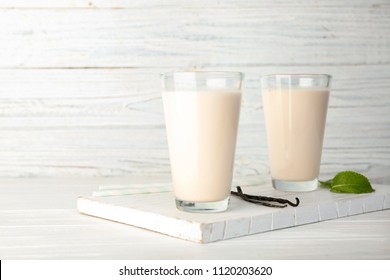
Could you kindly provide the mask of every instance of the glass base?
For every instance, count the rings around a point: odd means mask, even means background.
[[[318,186],[318,179],[316,179],[309,181],[286,181],[274,179],[272,179],[272,184],[274,188],[281,191],[294,192],[303,192],[316,190]]]
[[[198,202],[184,201],[176,198],[176,205],[177,209],[182,210],[180,211],[199,213],[207,213],[220,212],[225,211],[228,207],[229,201],[229,197],[227,197],[227,198],[221,201],[209,202]]]

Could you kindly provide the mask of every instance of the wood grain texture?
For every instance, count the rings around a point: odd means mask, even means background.
[[[3,260],[66,259],[139,260],[183,259],[194,260],[233,260],[237,259],[292,260],[322,260],[331,259],[338,260],[343,259],[348,260],[367,259],[388,260],[390,256],[388,231],[389,227],[389,210],[377,212],[297,227],[244,237],[213,244],[201,245],[173,238],[138,228],[84,216],[71,209],[61,209],[42,210],[0,211],[0,217],[8,223],[0,225],[0,256]]]
[[[0,90],[0,124],[3,135],[0,139],[0,175],[5,176],[79,176],[112,176],[155,173],[160,174],[170,173],[160,91],[159,75],[167,68],[153,69],[56,69],[0,70],[0,80],[3,86]],[[325,177],[342,169],[352,169],[363,172],[383,183],[389,167],[390,109],[390,79],[387,65],[372,66],[274,67],[244,68],[246,76],[237,152],[236,176],[258,175],[268,176],[268,168],[261,95],[259,88],[259,75],[276,72],[305,72],[332,73],[334,77],[324,147],[322,170]],[[222,68],[226,70],[236,70],[239,68]]]
[[[181,1],[159,2],[142,5],[138,2],[124,9],[50,9],[46,8],[24,9],[0,9],[0,41],[5,42],[0,45],[0,67],[152,67],[178,67],[191,69],[214,66],[304,65],[373,64],[389,64],[390,40],[390,5],[385,1],[369,5],[360,5],[350,1],[343,1],[345,5],[335,5],[300,2],[291,5],[284,1],[270,4],[260,1],[235,1],[210,3],[204,0],[185,5]]]
[[[390,235],[390,210],[380,211],[313,224],[238,238],[212,244],[201,245],[165,236],[138,228],[80,215],[75,208],[76,198],[80,195],[88,195],[101,184],[114,184],[136,182],[134,178],[130,179],[114,177],[116,178],[52,178],[0,179],[0,256],[1,260],[22,259],[102,259],[126,260],[197,259],[247,260],[274,259],[302,260],[315,259],[379,259],[388,260],[390,256]],[[143,182],[141,176],[137,182]]]
[[[123,9],[137,7],[147,7],[164,6],[183,5],[183,1],[177,0],[167,0],[163,1],[159,0],[149,0],[145,1],[139,0],[57,0],[53,1],[43,0],[2,0],[0,4],[0,8],[7,8],[12,9],[16,8],[20,9],[43,8],[69,8],[73,9],[78,8],[88,8],[93,9],[97,8],[116,9]],[[326,1],[317,1],[321,6],[338,7],[360,6],[361,7],[377,7],[388,6],[389,2],[385,0],[373,0],[369,1],[363,0],[347,1],[330,0]],[[271,4],[266,1],[250,1],[226,0],[222,2],[211,2],[206,6],[211,8],[220,7],[237,7],[238,5],[249,8],[258,6],[269,7]],[[306,4],[307,6],[307,1],[303,0],[297,0],[293,1],[285,0],[277,0],[272,2],[272,5],[280,6],[299,7]],[[197,7],[200,5],[195,2],[203,2],[200,1],[185,3],[185,7]]]
[[[260,207],[256,204],[248,203],[237,197],[231,197],[228,208],[225,212],[217,213],[188,213],[177,210],[173,202],[174,196],[173,192],[107,196],[103,197],[80,197],[77,201],[77,208],[81,213],[142,228],[174,237],[200,243],[210,243],[234,238],[292,227],[371,212],[390,209],[390,187],[383,185],[374,185],[375,193],[359,195],[353,194],[335,194],[326,189],[320,189],[315,192],[300,193],[299,198],[301,202],[297,208],[288,207],[284,208]],[[294,201],[297,194],[288,194],[274,190],[270,183],[266,186],[245,187],[244,193],[259,194],[274,197],[281,197],[290,201]]]
[[[281,1],[266,2],[253,0],[205,1],[187,2],[177,1],[89,1],[3,0],[0,7],[0,176],[17,177],[58,176],[104,176],[169,175],[169,164],[161,103],[159,73],[184,69],[244,71],[246,75],[235,171],[238,179],[249,175],[268,178],[268,168],[261,97],[259,90],[259,75],[280,72],[293,72],[328,73],[334,76],[324,145],[322,173],[325,177],[344,169],[352,169],[364,173],[378,183],[390,183],[390,8],[388,0],[364,1]]]

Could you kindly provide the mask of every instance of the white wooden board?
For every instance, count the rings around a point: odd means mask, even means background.
[[[319,189],[313,192],[291,194],[277,191],[269,187],[249,187],[243,188],[244,193],[281,197],[293,200],[297,196],[302,201],[298,207],[276,208],[271,208],[253,204],[244,201],[236,197],[231,198],[228,210],[224,212],[204,214],[183,212],[176,209],[172,192],[168,192],[98,197],[79,197],[77,203],[78,210],[82,213],[135,226],[183,239],[201,243],[207,243],[291,227],[370,212],[382,210],[390,208],[390,186],[380,185],[375,185],[376,192],[369,194],[335,194],[326,189]]]

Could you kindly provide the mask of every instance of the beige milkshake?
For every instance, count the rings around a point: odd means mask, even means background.
[[[317,188],[317,179],[319,174],[322,150],[329,95],[328,83],[323,87],[315,87],[304,83],[314,83],[316,76],[299,80],[299,77],[287,77],[289,83],[296,78],[297,85],[292,84],[280,86],[263,87],[262,92],[264,113],[265,119],[271,176],[273,180],[274,187],[281,190],[290,191],[308,191]],[[281,76],[277,82],[283,83],[285,76]],[[324,81],[329,76],[324,76]]]
[[[189,212],[220,212],[228,208],[233,173],[234,160],[241,99],[241,89],[243,74],[239,72],[223,72],[196,71],[192,72],[174,72],[163,74],[162,79],[163,92],[162,93],[172,178],[177,209]]]
[[[175,195],[178,200],[197,202],[205,202],[222,201],[229,197],[231,188],[235,151],[241,99],[241,91],[163,91],[163,100],[172,176]]]

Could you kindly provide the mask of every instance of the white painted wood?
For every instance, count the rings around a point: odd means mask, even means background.
[[[295,202],[295,197],[299,197],[301,204],[295,208],[290,207],[282,208],[270,208],[249,203],[237,197],[231,197],[228,210],[224,212],[207,214],[187,213],[177,210],[174,203],[174,196],[172,192],[109,196],[103,197],[79,197],[77,203],[77,207],[80,212],[89,215],[139,227],[186,240],[202,243],[206,243],[229,239],[258,233],[308,224],[333,219],[326,211],[320,211],[324,206],[333,208],[337,210],[339,204],[345,204],[349,205],[346,216],[361,214],[374,211],[385,210],[385,202],[390,196],[390,186],[374,185],[376,192],[369,194],[358,195],[350,194],[338,194],[332,193],[327,189],[319,189],[314,192],[307,193],[291,194],[276,191],[269,185],[265,187],[252,187],[242,190],[246,193],[276,197],[281,197]],[[212,230],[215,224],[218,230]],[[223,223],[223,230],[221,230],[221,223]],[[255,226],[251,227],[254,220]]]
[[[271,4],[260,1],[230,1],[225,5],[218,2],[203,0],[185,5],[182,1],[154,2],[150,5],[130,4],[127,9],[39,9],[0,9],[0,67],[35,67],[39,68],[80,67],[176,67],[193,69],[214,66],[307,65],[326,65],[389,64],[390,7],[387,1],[381,1],[368,5],[361,5],[351,1],[344,1],[343,5],[330,5],[325,1],[308,3],[299,1],[292,5],[285,1]]]
[[[88,195],[100,185],[129,184],[144,182],[146,177],[118,178],[53,178],[0,179],[0,256],[1,260],[14,259],[128,259],[182,259],[187,260],[218,259],[222,260],[247,259],[282,259],[286,260],[309,259],[383,259],[388,260],[390,256],[390,210],[379,211],[280,230],[261,233],[214,243],[201,245],[138,228],[91,217],[78,213],[76,209],[76,198],[80,195]],[[151,182],[161,182],[162,178],[147,178]],[[257,229],[261,230],[260,225],[267,221],[259,221]]]
[[[159,0],[149,0],[145,1],[139,0],[57,0],[53,1],[43,0],[2,0],[0,3],[0,8],[18,8],[22,9],[37,8],[106,8],[110,9],[129,8],[139,6],[144,7],[167,6],[171,6],[180,4],[183,5],[183,2],[179,0],[167,0],[163,1]],[[319,1],[316,3],[321,3],[321,6],[338,7],[347,7],[352,5],[366,8],[369,7],[376,7],[387,6],[388,2],[385,0],[372,0],[368,2],[364,0],[347,1],[330,0],[326,1]],[[267,7],[271,6],[270,3],[263,1],[250,1],[226,0],[225,1],[208,3],[207,7],[213,8],[218,7],[234,7],[238,4],[248,8],[259,6]],[[272,5],[298,7],[308,3],[304,0],[297,0],[293,1],[285,0],[280,0],[276,1],[273,1]],[[197,2],[192,2],[184,4],[189,8],[198,6]]]
[[[298,0],[260,1],[251,0],[205,1],[120,1],[90,0],[54,1],[2,0],[0,7],[0,177],[69,176],[130,176],[150,174],[169,177],[169,168],[160,95],[159,73],[167,71],[188,69],[244,71],[246,75],[235,174],[236,180],[240,182],[247,176],[257,176],[257,182],[268,182],[268,167],[261,99],[258,80],[258,75],[279,72],[302,72],[331,73],[334,77],[326,131],[321,176],[328,177],[341,170],[350,169],[364,173],[375,183],[390,183],[390,131],[390,6],[387,0],[363,1],[331,0],[310,2]]]
[[[143,174],[169,175],[169,164],[160,91],[159,73],[164,72],[165,68],[150,69],[116,69],[0,70],[0,126],[2,133],[0,140],[0,176],[121,176]],[[351,169],[364,173],[376,183],[389,183],[390,153],[390,73],[386,65],[370,66],[351,66],[249,67],[241,69],[246,73],[243,102],[237,151],[236,170],[237,179],[250,175],[268,176],[268,163],[261,98],[259,87],[259,75],[276,72],[305,72],[332,73],[334,77],[329,108],[323,155],[322,174],[326,177],[345,169]],[[239,70],[239,68],[223,68],[227,70]]]

